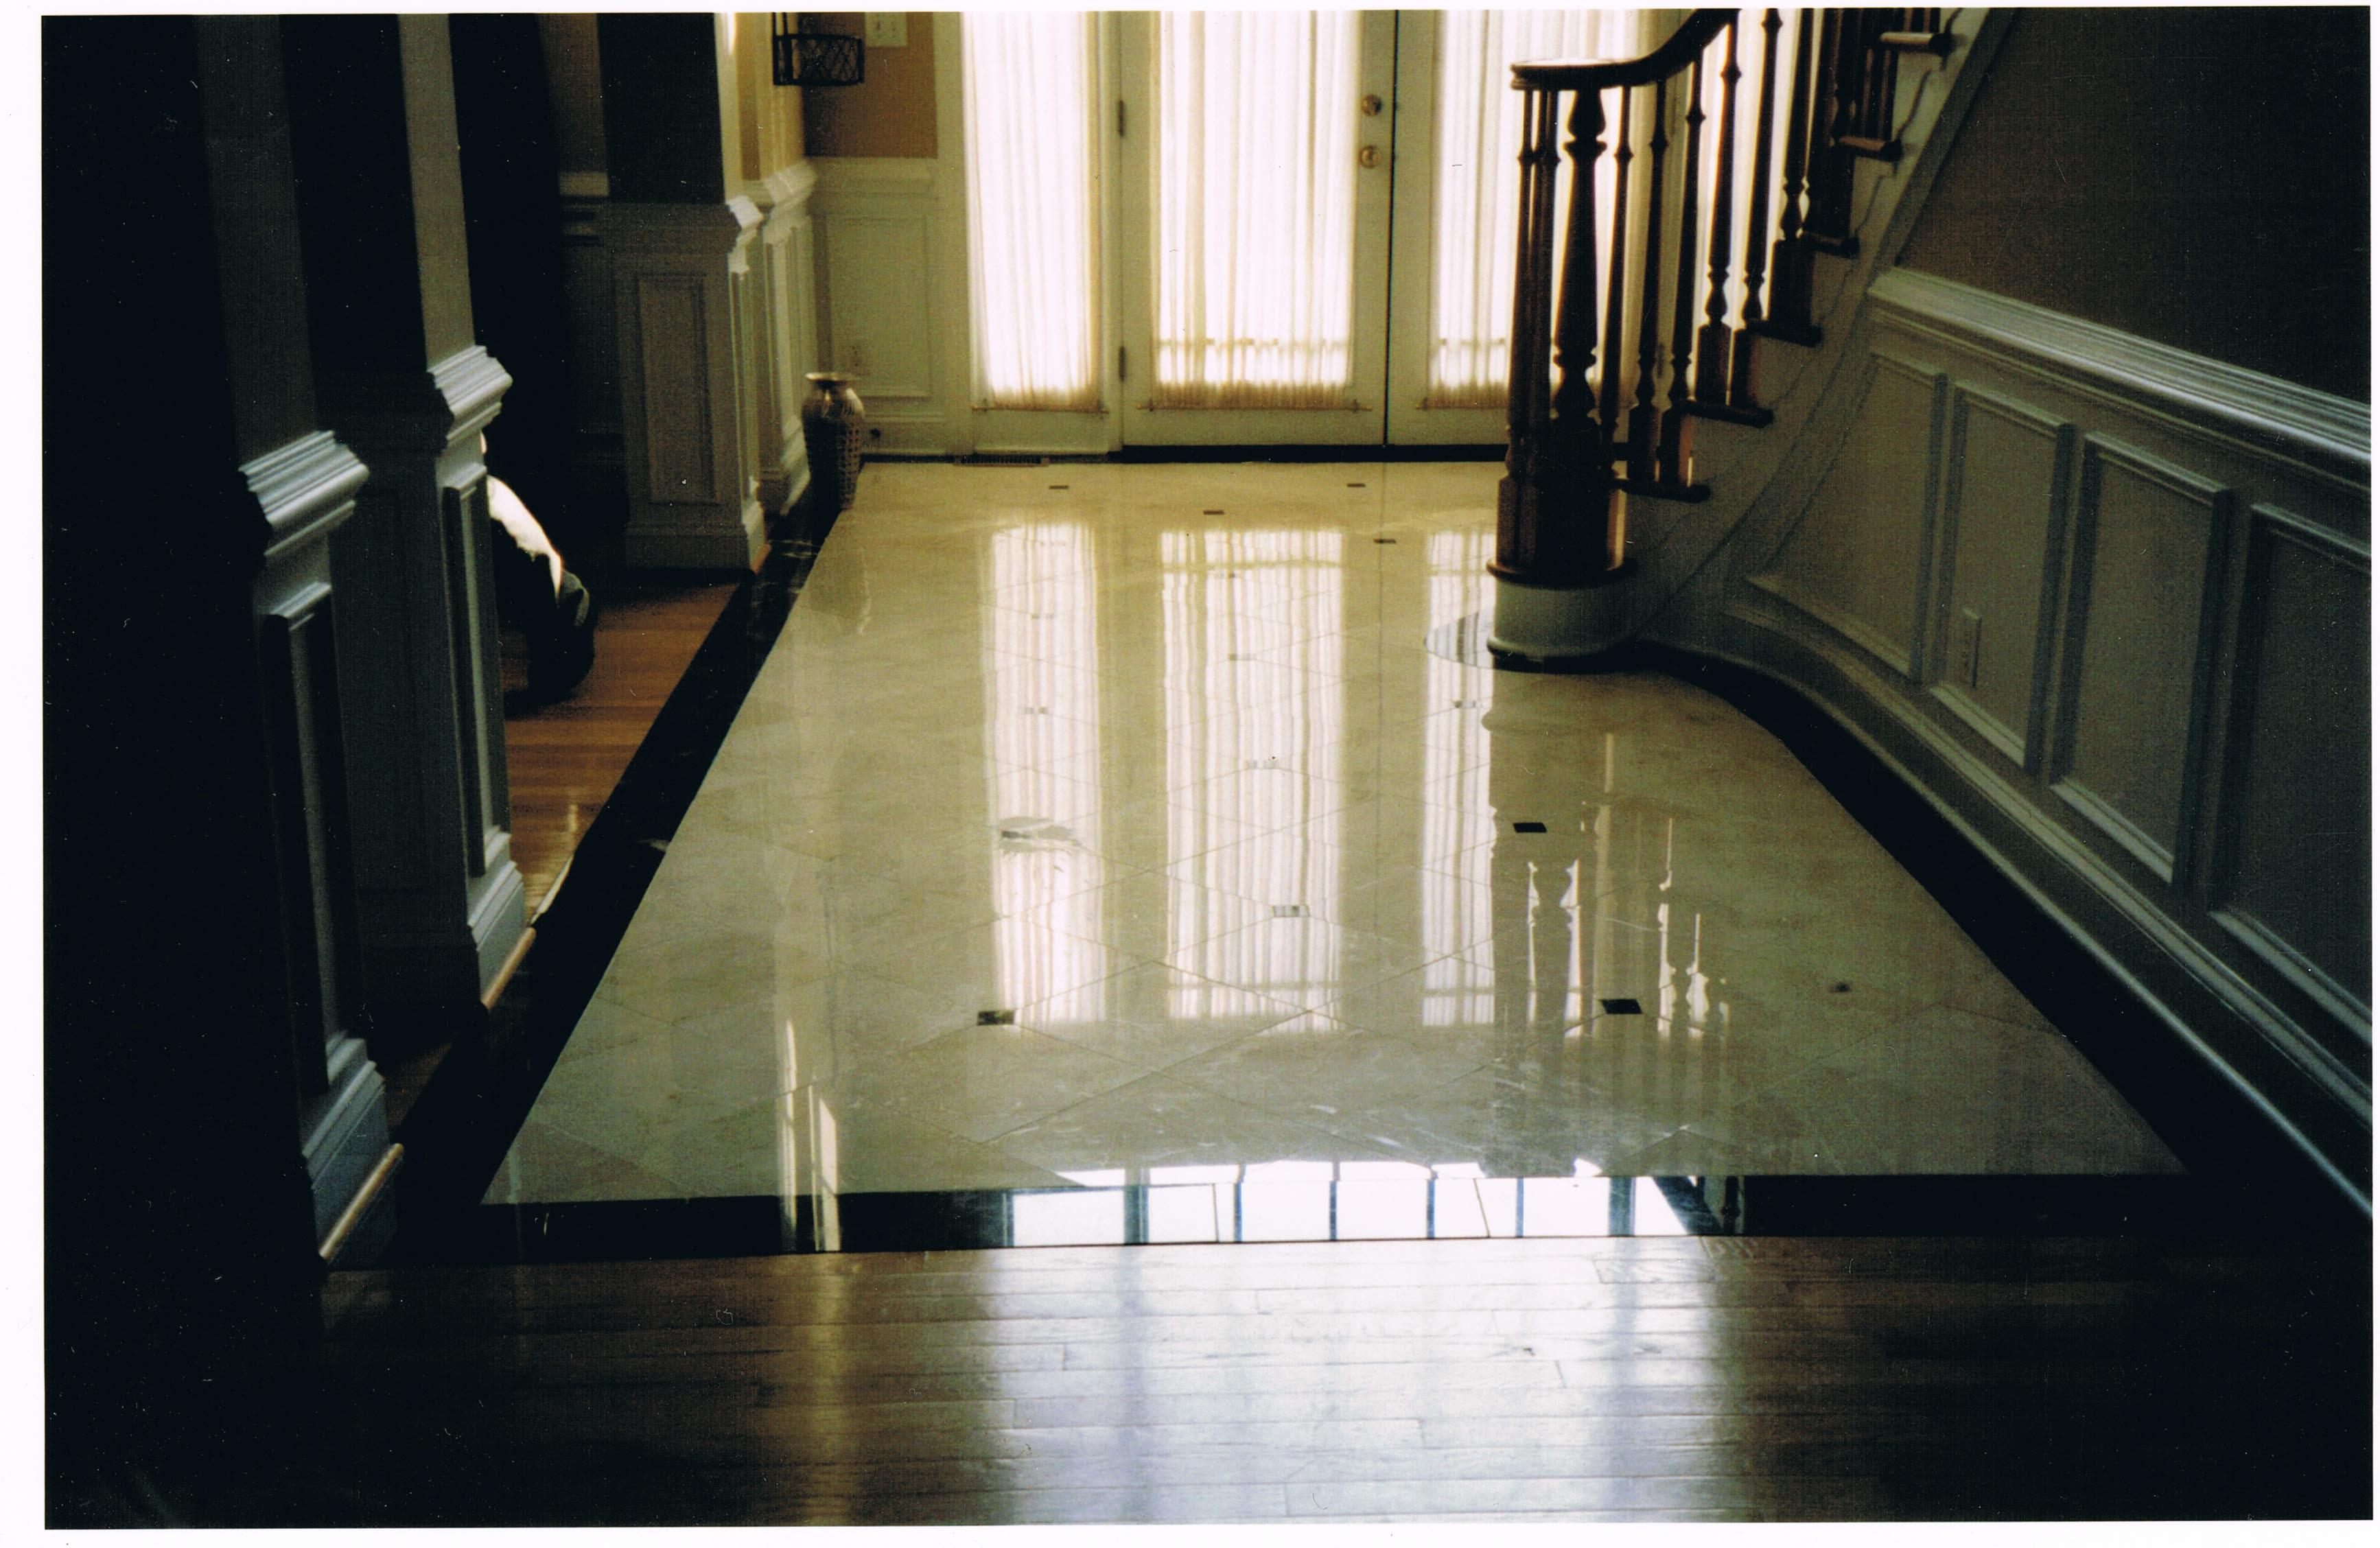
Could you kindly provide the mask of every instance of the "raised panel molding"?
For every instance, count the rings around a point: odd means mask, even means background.
[[[929,221],[921,214],[888,217],[840,215],[828,223],[826,248],[830,309],[830,356],[834,368],[857,373],[869,403],[931,402],[934,391]]]
[[[749,306],[750,253],[762,216],[751,200],[739,196],[718,204],[609,203],[602,212],[601,238],[613,269],[618,333],[619,388],[629,515],[623,541],[625,562],[638,568],[749,569],[766,541],[759,480],[761,460],[749,409],[755,390],[744,363],[759,350]]]
[[[2231,755],[2225,767],[2216,810],[2217,842],[2209,893],[2214,920],[2256,956],[2369,1035],[2371,998],[2371,777],[2369,739],[2371,568],[2370,549],[2270,504],[2259,503],[2249,514],[2236,671],[2229,717]]]
[[[717,495],[710,396],[709,324],[703,279],[686,275],[638,275],[633,282],[642,370],[643,431],[646,467],[645,500],[653,504],[710,504]]]
[[[887,158],[823,158],[811,161],[819,178],[810,211],[815,235],[817,348],[822,369],[856,370],[856,388],[868,409],[869,451],[941,454],[969,447],[972,427],[953,422],[954,384],[964,373],[964,358],[953,358],[952,339],[964,334],[965,300],[949,281],[954,267],[964,276],[964,252],[949,250],[963,229],[941,162]]]
[[[1947,380],[1939,370],[1880,349],[1870,356],[1858,410],[1841,445],[1797,521],[1764,570],[1748,580],[1871,655],[1901,677],[1915,680],[1924,669],[1921,642],[1937,498],[1936,455]]]
[[[2029,768],[2037,760],[2048,695],[2054,609],[2075,433],[2071,425],[2022,403],[1959,381],[1950,387],[1942,480],[1938,604],[1933,609],[1927,676],[1935,699],[2013,764]]]
[[[1803,414],[1807,430],[1660,632],[1663,641],[1766,671],[1854,730],[2067,931],[2359,1200],[2370,1200],[2370,408],[1923,276],[1891,272],[1874,281],[1844,343],[1846,367]],[[1879,471],[1908,454],[1877,432],[1889,420],[1912,437],[1925,429],[1887,368],[1852,369],[1876,356],[1944,377],[1942,411],[1925,435],[1937,471],[1935,580],[1907,674],[1888,640],[1825,584],[1833,546],[1900,532]],[[1996,740],[1947,695],[1946,621],[1975,578],[1984,523],[2008,550],[1993,561],[2040,601],[2029,696],[1970,695],[2010,735]]]
[[[2231,494],[2224,487],[2112,440],[2092,434],[2083,443],[2055,744],[2048,773],[2058,797],[2163,881],[2179,883],[2195,812]]]

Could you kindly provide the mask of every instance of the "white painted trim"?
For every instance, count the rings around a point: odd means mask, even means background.
[[[334,531],[353,511],[356,495],[369,478],[369,470],[356,454],[327,431],[316,431],[275,449],[242,466],[240,471],[259,506],[269,531],[264,554],[267,563],[294,545]]]
[[[1870,287],[1869,296],[1885,321],[1995,355],[2019,354],[2022,368],[2131,406],[2155,409],[2194,428],[2228,429],[2256,446],[2284,445],[2306,455],[2325,468],[2369,487],[2372,429],[2370,406],[1942,278],[1899,268],[1880,275]]]
[[[1895,645],[1872,625],[1828,602],[1809,595],[1806,590],[1782,573],[1769,572],[1746,576],[1745,580],[1866,653],[1900,678],[1914,680],[1915,671],[1911,655]]]
[[[2081,435],[2077,455],[2066,609],[2058,625],[2065,655],[2052,704],[2052,734],[2042,772],[2054,793],[2170,887],[2189,887],[2203,801],[2212,706],[2211,683],[2218,651],[2236,495],[2232,489],[2098,431]],[[2192,645],[2191,704],[2183,732],[2181,771],[2171,845],[2116,808],[2076,770],[2074,741],[2082,712],[2082,679],[2093,623],[2102,470],[2111,466],[2199,505],[2204,512],[2206,532],[2196,638]]]
[[[937,158],[851,157],[812,157],[806,163],[814,172],[819,197],[880,194],[918,196],[932,192],[938,169]]]
[[[747,184],[743,196],[764,212],[772,223],[781,212],[790,216],[807,206],[819,184],[819,175],[814,164],[805,159],[771,172],[766,177]]]

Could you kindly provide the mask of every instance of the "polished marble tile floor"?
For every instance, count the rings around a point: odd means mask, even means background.
[[[2173,1173],[2180,1166],[2141,1118],[1776,739],[1720,699],[1664,675],[1499,672],[1442,643],[1489,604],[1496,464],[874,466],[832,534],[630,926],[484,1198],[504,1204],[1335,1179],[1578,1179],[1609,1176]]]

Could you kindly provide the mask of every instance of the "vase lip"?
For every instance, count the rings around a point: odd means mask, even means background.
[[[813,371],[805,373],[805,380],[811,382],[830,385],[849,383],[859,379],[858,373],[828,370],[824,371]]]

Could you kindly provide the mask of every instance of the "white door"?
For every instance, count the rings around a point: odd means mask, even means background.
[[[1624,57],[1645,52],[1682,12],[1324,12],[1110,14],[1091,52],[1017,30],[1060,26],[1057,18],[1011,21],[995,138],[1014,166],[1000,179],[977,175],[975,222],[1002,226],[976,232],[978,406],[1020,446],[1086,450],[1092,444],[1500,445],[1505,436],[1521,98],[1508,84],[1512,61],[1546,57]],[[1095,357],[1100,381],[1077,382],[1065,401],[988,377],[986,317],[1032,322],[1005,332]],[[1099,218],[1075,215],[1049,190],[1076,187],[1095,159],[1111,191]],[[1094,127],[1081,120],[1105,73],[1114,121]],[[1018,276],[994,296],[987,286],[993,247]],[[1609,221],[1613,159],[1601,160],[1597,210]],[[1089,219],[1109,236],[1062,241]],[[1005,340],[999,359],[1026,359],[1025,343]]]
[[[1119,204],[1122,433],[1126,444],[1380,444],[1385,432],[1389,231],[1396,15],[1391,12],[1171,12],[1122,18],[1119,76],[1123,163]]]
[[[1536,58],[1627,58],[1646,52],[1682,12],[1606,9],[1602,11],[1410,11],[1398,13],[1396,134],[1387,439],[1392,444],[1500,443],[1505,441],[1514,258],[1517,236],[1521,94],[1510,89],[1511,64]],[[1607,228],[1611,215],[1613,160],[1608,153],[1598,163],[1597,212]],[[1567,164],[1559,189],[1556,231],[1566,234]],[[1609,265],[1608,240],[1598,244],[1598,274]]]

